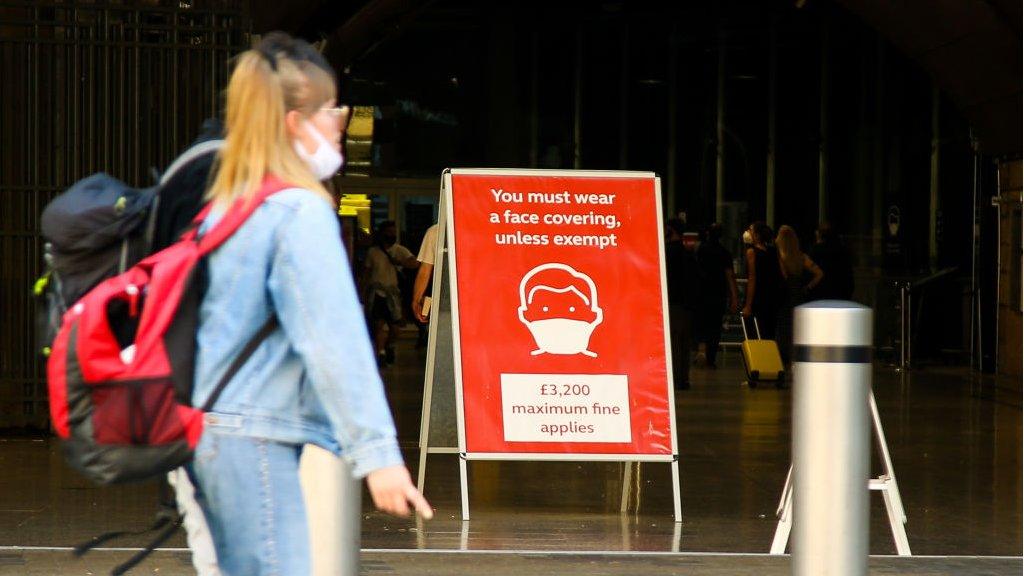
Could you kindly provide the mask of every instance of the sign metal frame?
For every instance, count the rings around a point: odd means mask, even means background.
[[[452,343],[458,446],[430,446],[429,436],[434,380],[434,369],[439,345],[446,346],[446,342],[438,342],[436,315],[431,313],[420,439],[420,464],[418,472],[418,486],[422,491],[425,481],[426,458],[428,454],[458,454],[459,461],[462,520],[469,520],[468,476],[467,463],[472,460],[495,461],[598,461],[624,463],[624,483],[628,484],[632,474],[631,465],[643,462],[669,463],[671,467],[675,522],[681,522],[679,455],[676,427],[675,401],[669,327],[664,235],[660,232],[663,225],[660,178],[652,172],[520,169],[446,169],[442,175],[438,239],[435,258],[434,285],[439,287],[443,279],[442,266],[448,266],[448,280],[445,287],[450,290]],[[661,305],[671,454],[635,454],[499,452],[467,452],[462,365],[453,191],[453,175],[478,175],[543,177],[652,179],[653,183],[657,230]],[[629,494],[628,485],[624,485],[621,510],[625,512]]]

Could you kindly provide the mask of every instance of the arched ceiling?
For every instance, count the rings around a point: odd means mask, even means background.
[[[1020,157],[1024,140],[1022,106],[1022,0],[833,0],[880,33],[927,71],[967,118],[984,153]],[[433,2],[412,0],[355,0],[351,1],[291,0],[287,2],[255,2],[254,27],[257,32],[282,28],[312,39],[327,38],[327,57],[334,63],[347,63],[376,44],[397,33]]]

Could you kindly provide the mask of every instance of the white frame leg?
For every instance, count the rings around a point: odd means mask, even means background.
[[[459,454],[459,465],[460,473],[461,495],[462,521],[469,521],[469,505],[468,484],[467,461],[465,454]]]
[[[425,475],[427,462],[428,448],[425,446],[421,446],[420,449],[419,460],[419,464],[417,472],[417,488],[420,493],[423,493],[425,481]]]
[[[628,509],[630,490],[632,482],[633,462],[624,462],[623,482],[620,503],[620,513],[625,515],[628,511]]]
[[[874,435],[883,465],[883,474],[877,477],[868,478],[868,490],[881,492],[883,497],[895,546],[899,556],[912,556],[906,529],[907,518],[900,493],[873,391],[869,392],[869,403],[873,424]],[[778,523],[769,554],[777,555],[785,553],[792,527],[792,478],[793,468],[791,463],[777,511]]]
[[[620,498],[620,513],[624,515],[628,513],[634,473],[634,465],[636,469],[635,475],[639,478],[641,461],[626,461],[624,466],[621,497]],[[674,522],[681,523],[682,519],[681,508],[681,492],[679,467],[677,458],[670,463],[673,488]],[[643,488],[638,486],[635,496],[636,500],[636,507],[635,512],[637,512],[640,504],[640,496],[639,491]]]
[[[769,553],[773,555],[781,555],[785,553],[792,527],[792,476],[793,468],[791,464],[788,472],[780,502],[776,512],[778,520],[777,527]]]
[[[680,475],[678,459],[677,457],[671,464],[672,482],[673,486],[674,506],[674,519],[677,526],[682,522],[681,507],[681,494]]]
[[[869,403],[875,434],[875,439],[881,456],[883,468],[883,475],[874,479],[868,484],[872,488],[881,490],[885,503],[895,545],[900,556],[912,556],[905,525],[907,520],[895,475],[894,467],[892,463],[873,390],[869,394]]]
[[[912,556],[905,529],[904,520],[901,514],[898,492],[895,489],[895,485],[891,483],[891,478],[886,484],[886,488],[881,490],[884,501],[887,511],[893,539],[897,549],[897,553],[901,556]]]
[[[678,521],[674,523],[673,533],[672,548],[672,552],[676,553],[680,552],[681,544],[681,522]]]

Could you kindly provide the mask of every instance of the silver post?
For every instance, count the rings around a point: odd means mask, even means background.
[[[338,540],[341,544],[341,560],[340,565],[342,569],[338,574],[348,574],[357,575],[361,573],[360,562],[361,536],[361,502],[362,488],[361,481],[352,477],[352,467],[343,457],[340,461],[341,490],[340,505],[342,517]]]
[[[313,576],[359,575],[360,571],[359,559],[361,536],[361,482],[352,477],[352,466],[346,461],[317,446],[307,445],[304,449],[300,465],[300,474],[310,529],[310,548]]]
[[[794,482],[793,573],[798,576],[867,576],[869,513],[870,435],[869,396],[871,375],[872,310],[850,301],[818,301],[798,307],[794,312],[794,341],[793,478]]]

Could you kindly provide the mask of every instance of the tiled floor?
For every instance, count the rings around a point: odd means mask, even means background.
[[[788,559],[757,556],[601,556],[523,555],[520,551],[767,553],[775,527],[775,510],[790,458],[790,390],[741,386],[743,376],[734,352],[717,371],[694,369],[692,390],[677,394],[683,523],[673,523],[669,466],[645,463],[640,473],[640,503],[624,516],[618,514],[623,465],[611,463],[520,462],[474,462],[470,464],[471,522],[459,520],[458,469],[454,455],[436,455],[429,458],[426,494],[438,511],[435,521],[424,524],[388,518],[364,507],[363,548],[395,552],[364,552],[364,572],[371,574],[671,574],[787,574]],[[889,368],[876,368],[874,387],[908,517],[907,532],[915,555],[1019,557],[1022,553],[1022,415],[1019,383],[970,376],[962,369],[922,369],[901,377]],[[33,547],[68,547],[106,530],[143,528],[152,520],[156,497],[152,486],[96,488],[64,467],[58,445],[50,439],[8,437],[0,442],[0,546],[30,547],[0,550],[0,574],[85,574],[113,564],[116,552],[97,552],[94,559],[73,564],[62,550],[41,550]],[[408,463],[416,467],[424,353],[403,342],[398,365],[384,371]],[[871,574],[1021,574],[1021,559],[874,559]],[[895,554],[880,496],[872,500],[871,553]],[[135,573],[189,574],[178,554],[167,553],[148,562]],[[509,551],[509,555],[397,553],[407,549]],[[138,546],[142,539],[126,538],[117,546]],[[166,545],[172,549],[185,545],[180,535]]]

